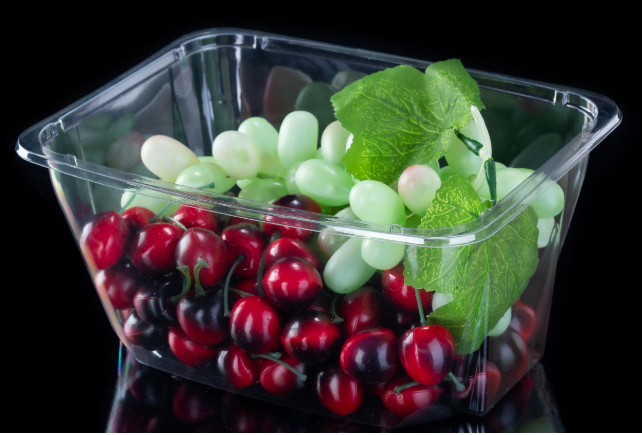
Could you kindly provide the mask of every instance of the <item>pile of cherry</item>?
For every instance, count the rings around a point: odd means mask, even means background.
[[[404,284],[403,263],[374,277],[368,286],[346,295],[336,295],[324,286],[322,275],[324,264],[317,250],[310,244],[315,231],[289,226],[286,219],[266,216],[261,231],[255,222],[232,216],[225,227],[217,215],[211,212],[182,205],[172,216],[160,218],[144,207],[133,207],[120,214],[112,211],[97,214],[82,228],[81,245],[88,262],[100,270],[95,277],[97,288],[108,296],[114,309],[123,311],[126,318],[123,328],[129,343],[151,351],[168,346],[179,361],[193,367],[215,366],[231,386],[243,388],[259,383],[269,394],[291,397],[312,382],[322,404],[336,414],[347,415],[359,409],[368,391],[380,396],[384,405],[394,415],[403,419],[418,410],[427,410],[444,400],[455,401],[468,410],[484,411],[497,393],[503,378],[524,375],[528,362],[526,343],[535,325],[535,311],[518,301],[512,311],[511,325],[503,335],[487,340],[480,350],[470,355],[456,355],[454,341],[449,331],[441,325],[423,325],[419,320],[417,290]],[[308,196],[298,194],[281,197],[274,205],[320,213],[320,206]],[[432,292],[419,291],[422,308],[428,314],[432,304]]]

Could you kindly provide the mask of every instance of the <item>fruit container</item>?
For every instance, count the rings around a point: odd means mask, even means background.
[[[470,188],[473,178],[457,168],[449,153],[437,163],[433,172],[443,179],[429,211],[433,224],[440,209],[451,224],[428,227],[411,214],[399,221],[372,222],[367,211],[391,203],[384,195],[401,196],[402,186],[391,182],[383,195],[351,197],[337,202],[323,199],[338,177],[349,186],[367,183],[326,168],[317,170],[315,183],[306,185],[290,168],[294,163],[327,161],[321,133],[336,119],[331,97],[365,76],[404,64],[423,72],[430,62],[245,30],[215,29],[186,35],[133,69],[69,107],[22,133],[15,149],[22,158],[49,169],[53,186],[115,332],[138,362],[210,386],[295,409],[371,425],[391,428],[445,418],[459,412],[482,415],[492,408],[543,355],[557,261],[585,175],[589,152],[620,123],[621,114],[611,99],[589,92],[473,70],[468,71],[479,87],[483,119],[492,142],[492,153],[497,165],[497,204],[482,203],[478,195],[459,215],[455,197],[438,193]],[[234,166],[225,153],[213,155],[213,142],[239,128],[254,141],[278,141],[278,157],[268,152],[260,155],[262,180],[245,180],[253,156]],[[215,162],[238,172],[178,174],[184,168]],[[313,114],[318,130],[292,129],[288,122]],[[145,160],[144,146],[156,140],[155,164]],[[315,142],[312,154],[301,145],[306,134]],[[281,153],[281,139],[291,135],[289,153]],[[511,190],[499,181],[513,173]],[[279,363],[288,361],[303,377]],[[461,175],[449,176],[446,164]],[[253,126],[263,133],[252,137]],[[420,318],[418,299],[425,313]]]

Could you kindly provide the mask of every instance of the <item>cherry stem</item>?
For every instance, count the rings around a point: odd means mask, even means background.
[[[180,228],[185,232],[187,231],[187,228],[181,223],[175,219],[171,217],[167,216],[163,216],[161,220],[164,222],[171,223],[172,223]],[[151,219],[150,222],[152,222]]]
[[[494,159],[490,158],[484,162],[486,177],[489,187],[492,204],[495,205],[497,202],[497,193],[496,170],[496,165]]]
[[[154,223],[160,218],[161,218],[162,214],[167,210],[173,205],[175,204],[172,203],[168,203],[162,210],[151,219],[150,218],[150,223]],[[196,189],[205,189],[212,188],[216,187],[214,182],[211,183],[203,186],[201,186]],[[133,196],[128,202],[125,207],[133,200]]]
[[[415,288],[415,292],[418,306],[418,309],[420,321],[422,326],[425,326],[427,323],[423,308],[419,291],[419,289]]]
[[[400,385],[394,388],[393,391],[394,394],[398,394],[404,390],[411,387],[418,385],[420,385],[418,382],[414,381],[408,383]]]
[[[332,323],[337,324],[341,323],[345,320],[337,314],[336,308],[337,302],[340,296],[336,293],[333,298],[331,303],[330,310],[332,318]]]
[[[174,296],[170,299],[172,303],[177,304],[189,291],[191,287],[191,277],[189,272],[189,268],[187,265],[183,265],[176,268],[180,271],[184,278],[184,284],[182,292],[178,295]]]
[[[245,292],[239,290],[231,287],[229,287],[229,290],[238,295],[241,297],[248,297],[255,296],[255,295]]]
[[[224,302],[223,300],[224,306],[224,317],[230,317],[229,302],[228,303],[229,284],[231,277],[235,269],[239,264],[245,260],[245,256],[242,254],[240,254],[235,261],[231,267],[226,278],[224,289]]]
[[[119,214],[122,214],[133,201],[135,198],[137,194],[132,194],[132,195],[119,211]]]
[[[262,282],[264,273],[266,252],[267,252],[267,247],[263,253],[260,260],[257,273],[257,277],[258,291],[259,295],[264,297],[266,296],[263,287]],[[281,238],[281,234],[278,232],[274,232],[271,237],[267,246],[268,247],[277,239]]]
[[[473,139],[469,138],[465,136],[459,131],[455,131],[456,136],[459,138],[470,151],[479,156],[479,153],[483,146],[481,143]]]
[[[267,359],[277,363],[283,366],[288,369],[296,375],[303,381],[305,382],[307,378],[308,377],[304,374],[300,372],[290,365],[283,361],[275,357],[271,354],[263,354],[257,355],[253,354],[251,358],[255,358],[259,357]]]
[[[202,296],[206,295],[200,283],[200,277],[199,279],[200,271],[203,267],[209,268],[209,266],[207,262],[201,258],[200,257],[197,263],[194,268],[195,290],[198,296]]]
[[[453,372],[449,372],[448,375],[448,377],[455,385],[456,390],[459,392],[465,389],[465,386],[451,373]]]

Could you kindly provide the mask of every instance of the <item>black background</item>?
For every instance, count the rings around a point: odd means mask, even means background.
[[[188,32],[215,27],[239,27],[430,60],[460,58],[466,67],[590,90],[612,98],[623,111],[623,123],[590,154],[588,171],[559,263],[546,352],[543,361],[565,428],[570,431],[627,431],[636,421],[636,394],[639,389],[639,308],[639,234],[635,206],[640,200],[638,107],[640,76],[634,72],[634,33],[618,18],[600,15],[601,25],[586,25],[582,17],[567,18],[562,14],[496,19],[482,17],[473,7],[443,15],[420,13],[412,22],[405,16],[385,13],[385,19],[369,20],[359,14],[341,13],[335,4],[321,17],[318,10],[286,18],[287,10],[259,11],[246,4],[226,11],[213,4],[193,11],[165,10],[163,14],[135,14],[127,9],[109,9],[104,1],[99,8],[80,16],[66,15],[61,8],[28,20],[18,31],[4,27],[2,162],[10,169],[4,180],[3,235],[5,284],[2,293],[3,369],[4,431],[104,431],[115,385],[118,341],[108,322],[54,193],[46,170],[21,160],[13,151],[20,132],[95,90]]]

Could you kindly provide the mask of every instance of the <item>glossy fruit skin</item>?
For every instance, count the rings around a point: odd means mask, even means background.
[[[331,317],[331,308],[332,300],[328,293],[322,291],[316,301],[311,304],[308,308],[308,310],[314,310],[319,311]]]
[[[323,281],[317,269],[308,261],[298,258],[285,258],[278,261],[267,270],[262,281],[264,290],[267,298],[273,306],[284,312],[289,312],[306,309],[317,299],[323,288]]]
[[[198,423],[209,419],[215,415],[217,409],[212,402],[212,391],[203,385],[183,379],[178,386],[174,394],[172,404],[173,415],[179,420],[185,423]]]
[[[175,267],[175,251],[179,241],[183,234],[183,230],[174,224],[164,223],[155,223],[147,226],[135,234],[130,244],[129,253],[132,262],[137,269],[144,274],[149,275],[162,275],[172,271]]]
[[[217,234],[220,230],[220,225],[216,214],[210,211],[200,209],[183,205],[185,206],[179,207],[173,215],[174,219],[189,229],[193,227],[207,229]]]
[[[322,266],[322,262],[318,253],[308,244],[300,240],[291,238],[283,237],[272,242],[267,248],[265,255],[265,268],[268,269],[279,260],[286,258],[299,258],[309,261],[318,271]]]
[[[247,278],[257,275],[259,265],[263,252],[267,246],[268,240],[265,234],[255,225],[244,223],[229,226],[222,231],[221,236],[228,250],[228,264],[232,265],[239,255],[244,255],[245,259],[235,268],[233,274],[238,277]]]
[[[525,372],[528,365],[528,348],[521,336],[518,332],[509,327],[504,333],[499,336],[488,339],[488,360],[495,364],[505,379],[515,379],[522,376]]]
[[[177,308],[177,319],[183,330],[191,339],[201,344],[208,346],[214,346],[229,337],[229,321],[223,314],[223,294],[222,290],[213,290],[206,292],[205,296],[199,296],[196,292],[191,292],[181,299]]]
[[[520,334],[524,342],[527,342],[531,335],[535,326],[536,318],[535,312],[532,308],[518,300],[512,307],[512,317],[509,324],[509,328],[511,328]]]
[[[121,216],[126,223],[130,231],[130,234],[134,234],[146,226],[150,224],[150,220],[155,216],[154,212],[145,207],[139,206],[135,206],[124,211]]]
[[[477,354],[471,355],[460,355],[454,368],[453,373],[462,383],[466,387],[462,390],[458,392],[452,383],[449,387],[451,397],[459,402],[459,407],[477,412],[484,412],[489,409],[490,402],[494,399],[500,386],[502,378],[501,374],[496,365]]]
[[[346,336],[350,336],[362,330],[373,327],[386,326],[385,312],[385,302],[379,293],[371,287],[364,287],[346,295],[337,305],[337,314],[345,320],[340,324]]]
[[[252,296],[250,297],[245,297],[238,301],[231,310],[230,323],[230,335],[235,344],[244,351],[254,354],[262,354],[278,350],[281,345],[281,323],[278,313],[269,303],[265,298],[258,296]]]
[[[383,271],[382,278],[382,289],[385,300],[399,310],[411,314],[417,314],[418,310],[415,288],[404,284],[404,266],[401,262],[400,264],[391,269]],[[427,292],[422,289],[419,292],[425,314],[431,313],[432,297],[434,292]]]
[[[313,364],[319,363],[328,359],[339,350],[343,341],[341,330],[331,319],[328,315],[318,311],[312,310],[308,310],[293,314],[283,329],[281,336],[281,341],[288,354],[300,361],[304,363]]]
[[[427,409],[437,404],[445,389],[436,385],[432,386],[421,385],[417,385],[407,388],[396,394],[393,392],[395,387],[411,382],[412,380],[407,374],[402,373],[391,380],[387,383],[381,395],[382,400],[387,409],[394,415],[399,418],[405,418],[417,411],[421,409]]]
[[[177,266],[187,265],[189,269],[192,281],[194,283],[194,269],[200,259],[202,259],[207,263],[209,267],[202,267],[199,272],[199,278],[200,284],[204,287],[211,287],[218,283],[225,274],[228,264],[228,252],[225,244],[219,235],[209,230],[201,228],[191,228],[184,232],[177,245],[175,251],[175,260]]]
[[[114,309],[124,310],[134,308],[134,297],[143,280],[138,270],[134,268],[132,264],[128,262],[123,262],[106,269],[100,270],[96,275],[95,279],[96,287],[107,295]]]
[[[227,343],[219,352],[217,360],[217,366],[220,372],[229,384],[237,388],[244,388],[254,384],[258,381],[259,375],[259,365],[256,360],[253,360],[248,354],[233,343]]]
[[[333,364],[327,368],[321,370],[317,373],[316,380],[316,389],[317,395],[324,406],[334,413],[341,415],[348,415],[355,411],[361,406],[364,396],[364,388],[359,382],[343,371],[339,364]]]
[[[130,235],[129,229],[126,223],[119,214],[113,211],[102,212],[97,214],[88,221],[83,228],[80,240],[81,246],[86,258],[89,263],[94,265],[98,269],[106,269],[118,263],[123,256],[127,247]]]
[[[259,381],[265,390],[272,395],[282,397],[289,396],[300,390],[305,386],[305,382],[298,376],[282,365],[273,361],[267,360],[261,368]],[[303,374],[307,375],[307,365],[288,355],[284,355],[281,360],[290,365]]]
[[[340,363],[343,370],[358,381],[366,383],[379,383],[391,380],[400,368],[398,352],[398,339],[390,329],[379,327],[362,330],[348,338],[341,349],[340,358]]]
[[[177,326],[172,326],[169,330],[168,339],[170,348],[176,357],[182,362],[187,365],[195,367],[204,367],[213,361],[217,354],[216,350],[198,343],[189,338],[181,328]]]
[[[130,343],[150,351],[158,349],[166,345],[167,334],[167,330],[165,327],[161,327],[150,324],[143,321],[136,311],[132,311],[127,318],[123,326],[125,336]]]
[[[413,380],[425,385],[435,385],[442,381],[448,375],[455,361],[456,350],[453,337],[445,327],[438,325],[426,325],[405,332],[399,339],[399,355],[402,366]]]
[[[181,282],[176,279],[172,279],[156,278],[145,283],[139,288],[134,297],[134,306],[137,312],[144,321],[151,324],[161,326],[168,326],[176,322],[176,304],[171,302],[171,298],[181,293],[182,289]]]
[[[256,277],[252,278],[242,279],[230,286],[235,289],[251,295],[259,296],[258,285],[258,281]],[[243,297],[234,292],[230,291],[228,296],[229,300],[229,304],[230,310],[236,302]]]
[[[258,227],[259,226],[259,222],[255,220],[253,220],[239,216],[231,216],[229,219],[228,226],[231,226],[236,225],[242,223],[248,223],[254,225]]]
[[[312,238],[313,232],[309,230],[315,228],[315,224],[309,223],[303,223],[295,218],[299,215],[293,211],[293,219],[290,219],[266,215],[263,227],[264,232],[271,238],[274,233],[278,233],[283,237],[298,239],[304,241],[308,241]],[[321,213],[321,207],[311,198],[302,194],[290,194],[282,197],[275,201],[274,205],[291,208],[297,210],[312,212],[317,213]],[[273,211],[273,207],[268,207],[267,211]],[[298,228],[294,226],[301,226],[305,228]],[[295,225],[293,226],[285,226],[287,225]]]

